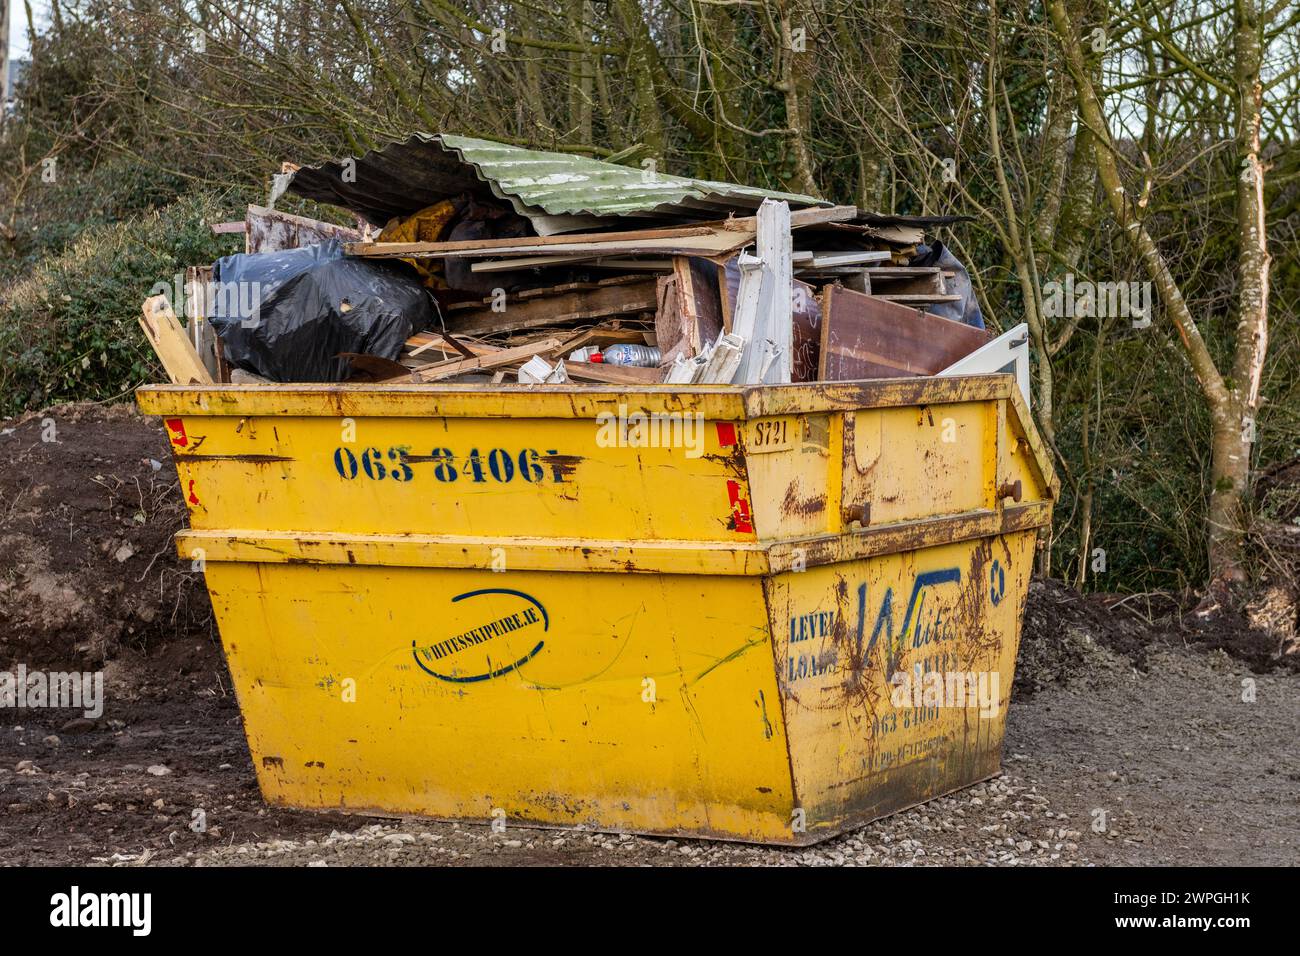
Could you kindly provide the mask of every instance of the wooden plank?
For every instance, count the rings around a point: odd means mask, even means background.
[[[436,330],[419,334],[427,339],[415,345],[408,354],[412,356],[436,347],[442,351],[446,351],[442,346],[448,346],[454,351],[465,357],[474,357],[485,352],[496,351],[496,347],[476,350],[469,345],[450,335]],[[414,338],[414,336],[405,343],[409,346]]]
[[[672,259],[629,258],[624,256],[580,255],[569,254],[545,256],[525,257],[475,262],[471,264],[471,273],[490,273],[516,270],[526,268],[539,268],[569,265],[580,265],[586,268],[619,269],[634,269],[648,271],[672,271]]]
[[[246,252],[259,253],[298,248],[331,239],[347,242],[361,239],[362,234],[358,229],[346,226],[341,226],[250,204],[246,211]]]
[[[472,311],[455,313],[448,320],[448,330],[458,335],[473,335],[494,332],[504,332],[558,325],[579,320],[601,319],[609,316],[654,312],[657,306],[656,279],[650,276],[638,283],[602,285],[590,290],[575,290],[556,296],[535,297],[512,303],[507,299],[505,310],[497,313],[481,306]]]
[[[905,294],[877,293],[876,297],[897,303],[921,305],[928,304],[937,304],[947,302],[961,301],[962,297],[958,295],[948,294]]]
[[[662,383],[664,374],[663,369],[608,365],[601,363],[563,361],[566,371],[571,379],[611,384],[627,384],[638,385]]]
[[[836,222],[822,224],[821,229],[833,232],[853,233],[860,236],[878,240],[897,246],[911,246],[920,244],[924,237],[924,230],[918,226],[874,226],[866,224]]]
[[[644,281],[648,277],[636,275],[610,277],[594,281],[586,281],[569,283],[556,286],[548,286],[522,290],[512,293],[513,298],[520,299],[553,295],[566,291],[592,289],[601,287],[624,284],[633,284]],[[491,304],[492,298],[488,297],[483,300],[484,304]]]
[[[939,266],[875,266],[870,269],[873,276],[884,279],[899,278],[908,278],[939,274],[941,273],[949,277],[955,276],[955,272],[942,270]]]
[[[731,253],[753,241],[754,235],[718,229],[701,236],[653,238],[612,242],[586,242],[554,245],[546,247],[547,256],[583,256],[589,258],[608,256],[629,256],[653,254],[670,256],[681,255],[696,255],[708,257]],[[493,256],[528,257],[536,251],[533,247],[502,248],[491,249],[480,246],[474,249],[453,253],[419,250],[405,253],[402,258],[485,258]]]
[[[943,295],[947,293],[941,269],[935,267],[882,267],[868,270],[876,294],[889,297],[908,295]]]
[[[812,287],[796,279],[793,283],[794,289],[792,304],[792,327],[793,353],[791,374],[793,382],[809,382],[817,380],[819,368],[819,358],[821,338],[821,307],[820,302]]]
[[[858,211],[857,206],[834,206],[832,207],[813,207],[797,210],[790,213],[790,228],[793,229],[829,223],[837,223],[856,218]],[[757,217],[739,217],[723,221],[722,228],[740,231],[757,232]]]
[[[457,351],[442,333],[435,330],[416,333],[406,340],[405,347],[410,349],[407,356],[420,354],[431,349],[435,349],[449,353]],[[458,342],[474,355],[486,354],[500,350],[499,346],[471,340],[458,339]]]
[[[408,368],[419,368],[427,366],[436,361],[451,361],[459,359],[462,355],[444,342],[435,338],[402,355],[399,361]],[[503,347],[474,341],[467,346],[473,356],[488,355],[501,351]],[[412,340],[408,339],[408,346]]]
[[[986,343],[989,337],[984,331],[897,304],[875,296],[869,296],[831,285],[824,291],[819,379],[825,381],[844,381],[869,378],[934,375]]]
[[[549,338],[540,341],[472,358],[465,358],[435,363],[412,370],[410,380],[418,382],[430,382],[473,371],[490,369],[526,360],[534,355],[550,352],[561,346],[561,339]],[[407,380],[404,375],[386,381],[398,382]]]
[[[207,318],[211,308],[207,300],[212,280],[212,266],[186,268],[185,276],[185,298],[186,332],[204,366],[215,381],[221,381],[220,366],[217,355],[217,336]]]
[[[494,246],[491,239],[468,243],[469,248],[447,249],[452,245],[459,247],[466,246],[467,242],[445,243],[391,243],[349,244],[348,248],[365,249],[354,254],[372,257],[429,258],[485,258],[497,256],[534,257],[540,248],[549,256],[618,256],[652,254],[714,256],[739,249],[753,239],[752,234],[720,229],[709,229],[699,235],[629,238],[616,240],[600,239],[580,240],[571,237],[540,247],[529,240],[512,240],[510,245]]]
[[[233,381],[233,369],[226,360],[224,352],[224,347],[220,336],[213,336],[216,366],[214,377],[217,383],[228,383]]]
[[[546,249],[551,246],[590,243],[605,243],[635,240],[704,236],[711,234],[716,230],[708,226],[692,226],[569,235],[508,238],[502,239],[404,243],[355,242],[345,244],[346,254],[361,256],[406,256],[419,253],[446,254],[485,250],[485,254],[500,254],[495,250],[518,249]]]
[[[201,385],[214,384],[214,380],[203,364],[165,296],[155,296],[144,300],[139,323],[173,385]]]
[[[888,261],[891,257],[891,253],[887,251],[861,251],[827,252],[814,251],[811,255],[812,268],[831,268],[843,266],[861,265],[874,262]]]
[[[710,260],[697,257],[675,257],[674,262],[675,294],[673,304],[676,314],[669,320],[663,322],[664,303],[657,314],[656,334],[661,344],[664,365],[672,364],[678,356],[689,358],[699,354],[704,346],[717,340],[723,331],[723,318],[717,265]]]
[[[644,331],[634,328],[616,328],[608,326],[597,326],[583,330],[570,338],[564,340],[557,352],[566,356],[577,349],[590,345],[602,346],[616,344],[650,344]]]
[[[698,349],[697,343],[693,342],[679,298],[681,283],[680,277],[675,274],[658,278],[655,320],[655,337],[660,345],[663,365],[670,366],[679,358],[688,358],[694,355]]]

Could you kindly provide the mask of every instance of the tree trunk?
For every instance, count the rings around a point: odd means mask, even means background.
[[[1239,265],[1238,320],[1232,378],[1225,380],[1214,361],[1165,258],[1125,192],[1108,127],[1095,86],[1087,76],[1080,45],[1062,0],[1048,0],[1047,8],[1075,83],[1081,117],[1094,134],[1098,172],[1113,215],[1150,277],[1180,337],[1186,355],[1201,388],[1212,418],[1211,485],[1207,519],[1207,544],[1213,594],[1245,580],[1244,543],[1250,460],[1260,377],[1267,343],[1268,257],[1264,224],[1263,171],[1258,154],[1262,91],[1258,77],[1262,44],[1256,0],[1238,0],[1234,44],[1238,151],[1242,154],[1238,188]]]
[[[1262,369],[1267,347],[1270,256],[1267,249],[1264,196],[1264,168],[1260,159],[1262,30],[1258,0],[1236,0],[1234,35],[1234,77],[1237,105],[1236,115],[1238,264],[1238,322],[1229,401],[1221,416],[1216,416],[1212,462],[1213,489],[1210,502],[1210,562],[1213,584],[1235,586],[1246,579],[1242,549],[1247,520],[1247,499],[1250,489],[1250,462]]]

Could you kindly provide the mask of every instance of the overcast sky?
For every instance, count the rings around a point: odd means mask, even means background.
[[[9,0],[10,10],[9,52],[11,59],[24,59],[28,56],[27,26],[25,9],[21,0]],[[38,31],[49,21],[49,0],[31,0],[31,4]],[[0,0],[1,4],[7,0]]]

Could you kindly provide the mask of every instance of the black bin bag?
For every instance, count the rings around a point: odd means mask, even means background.
[[[348,377],[351,363],[338,357],[342,353],[368,354],[396,361],[407,338],[432,324],[433,308],[422,284],[404,263],[344,256],[340,242],[332,240],[314,245],[269,253],[231,255],[215,262],[210,300],[211,322],[219,337],[228,364],[276,382],[338,382]]]

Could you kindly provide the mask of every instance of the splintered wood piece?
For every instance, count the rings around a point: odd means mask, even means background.
[[[611,384],[628,384],[633,385],[662,384],[665,370],[655,368],[645,368],[625,366],[606,365],[601,363],[577,362],[564,360],[565,371],[571,379]]]
[[[140,325],[172,383],[179,385],[202,385],[213,384],[213,378],[205,367],[166,297],[161,295],[147,298],[143,303]]]
[[[793,229],[830,223],[837,223],[853,219],[857,216],[858,210],[856,206],[834,206],[830,207],[813,207],[793,211],[790,215],[790,228]],[[740,231],[757,231],[757,217],[742,217],[726,220],[721,227]]]
[[[662,364],[671,365],[678,356],[688,356],[692,354],[678,301],[679,280],[674,274],[658,278],[657,293],[657,304],[655,316],[655,334],[657,341],[663,343],[662,356]]]
[[[580,265],[586,268],[632,269],[644,271],[672,271],[672,259],[646,258],[637,258],[624,256],[563,254],[565,255],[533,256],[475,262],[471,264],[471,273],[485,273],[511,271],[528,268],[542,268],[551,266]]]
[[[689,254],[708,256],[723,254],[740,248],[753,239],[752,234],[728,229],[695,227],[685,233],[659,234],[661,230],[625,234],[622,238],[612,238],[608,235],[548,237],[545,241],[538,241],[539,237],[501,241],[491,240],[439,243],[353,243],[346,246],[348,254],[375,257],[428,258],[482,258],[498,256],[535,256],[540,253],[548,256],[565,255],[584,256],[603,255],[632,256],[650,254],[668,255]]]
[[[546,250],[550,247],[589,243],[612,243],[650,239],[679,238],[711,235],[715,230],[707,226],[697,225],[679,227],[613,232],[478,240],[402,243],[356,242],[345,244],[345,250],[349,255],[368,256],[409,256],[472,253],[482,251],[483,255],[502,254],[499,250],[532,249]]]
[[[819,379],[823,381],[837,381],[936,374],[986,343],[990,337],[984,331],[873,296],[864,295],[834,285],[824,291]]]
[[[677,282],[677,307],[681,315],[680,321],[685,342],[683,348],[675,353],[688,357],[698,354],[705,344],[714,342],[722,334],[724,326],[717,265],[711,261],[697,257],[677,257],[674,261],[674,272]],[[666,365],[676,356],[666,351],[664,355]]]
[[[450,337],[439,331],[426,331],[416,333],[406,340],[405,347],[410,350],[403,358],[407,358],[419,355],[431,349],[441,351],[446,354],[458,351],[451,344]],[[458,338],[457,342],[467,351],[460,353],[468,357],[485,354],[501,350],[499,346],[474,340]]]
[[[407,368],[400,363],[378,356],[359,353],[340,353],[338,357],[350,361],[356,379],[367,381],[381,381],[388,380],[398,377],[408,377],[410,373]]]
[[[215,381],[221,381],[220,366],[217,356],[218,338],[209,321],[210,305],[207,301],[207,292],[211,287],[212,267],[187,267],[185,274],[185,297],[186,333],[204,366]]]
[[[590,345],[603,346],[617,344],[654,344],[646,342],[646,334],[643,330],[635,328],[616,328],[608,326],[597,326],[582,331],[565,340],[557,352],[566,356],[577,349]]]
[[[561,345],[561,339],[549,338],[544,340],[472,358],[465,358],[435,363],[412,370],[409,378],[404,374],[385,381],[399,382],[404,381],[430,382],[473,371],[491,369],[526,360],[534,355],[552,352]]]
[[[341,226],[254,205],[248,205],[242,231],[246,232],[246,253],[262,253],[297,248],[331,239],[335,239],[344,242],[361,240],[363,234],[356,228]]]
[[[465,357],[474,357],[482,352],[475,352],[467,345],[447,333],[436,330],[433,330],[426,334],[436,337],[413,347],[409,355],[416,355],[426,350],[437,346],[439,341],[444,342]],[[410,345],[414,338],[408,339],[406,344]]]

